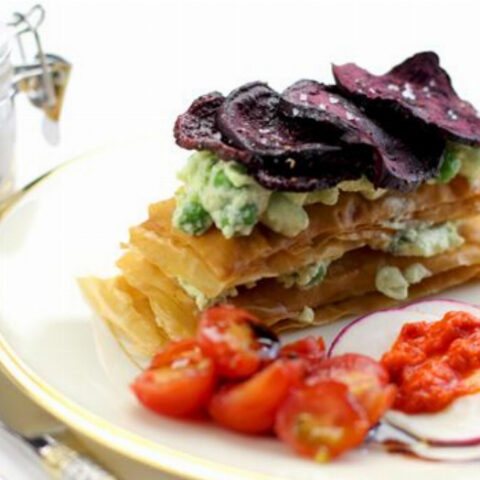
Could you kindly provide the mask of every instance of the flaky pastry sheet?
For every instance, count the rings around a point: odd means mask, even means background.
[[[224,238],[220,231],[214,228],[200,236],[185,235],[171,225],[171,218],[175,203],[173,199],[153,204],[149,210],[150,217],[146,222],[131,229],[129,248],[137,250],[150,262],[158,267],[168,276],[182,279],[202,292],[209,298],[217,297],[231,287],[292,271],[303,265],[327,258],[335,258],[350,250],[366,245],[374,246],[382,240],[382,234],[395,232],[390,223],[409,222],[417,220],[438,223],[473,216],[480,213],[480,192],[475,191],[464,178],[458,177],[447,185],[423,185],[415,192],[408,194],[391,193],[374,201],[367,200],[358,194],[343,194],[335,207],[317,204],[307,207],[310,219],[310,227],[293,239],[277,234],[260,225],[247,237]]]

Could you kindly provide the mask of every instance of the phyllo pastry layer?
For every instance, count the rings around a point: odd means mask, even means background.
[[[247,309],[260,316],[264,322],[278,331],[328,323],[346,316],[405,302],[417,297],[439,292],[477,277],[480,272],[480,218],[475,218],[460,223],[457,233],[462,240],[459,245],[432,256],[416,256],[396,255],[364,246],[351,250],[330,263],[320,282],[311,286],[291,279],[273,277],[260,280],[253,284],[239,286],[233,295],[216,299],[216,303],[228,302]],[[123,275],[113,279],[85,278],[79,282],[94,307],[107,322],[113,325],[140,351],[153,351],[167,339],[188,337],[195,331],[199,307],[193,295],[174,277],[170,277],[135,249],[130,249],[117,263]]]
[[[186,337],[194,333],[199,313],[213,304],[230,303],[249,310],[278,331],[328,323],[343,317],[409,301],[478,278],[480,268],[480,117],[472,105],[458,96],[436,53],[424,52],[413,56],[383,75],[374,75],[353,64],[333,67],[335,85],[302,79],[280,93],[260,81],[242,85],[225,96],[216,91],[197,98],[175,123],[174,134],[178,146],[194,151],[178,175],[182,183],[174,197],[151,205],[145,222],[131,228],[123,256],[118,260],[119,276],[110,279],[84,278],[79,282],[94,308],[127,343],[141,353],[152,353],[166,340]]]

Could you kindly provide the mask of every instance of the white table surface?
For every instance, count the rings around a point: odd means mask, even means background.
[[[3,480],[49,480],[49,477],[36,462],[36,460],[32,453],[27,450],[18,443],[2,434],[0,437],[0,479]]]
[[[17,186],[21,185],[67,159],[100,146],[153,131],[161,135],[170,135],[175,116],[186,108],[194,97],[215,89],[225,92],[245,82],[258,79],[269,81],[274,88],[281,89],[299,78],[315,78],[330,82],[329,63],[354,61],[379,73],[416,51],[434,49],[441,55],[443,63],[452,74],[456,88],[466,98],[480,107],[478,45],[480,6],[478,0],[380,0],[290,1],[262,0],[174,1],[160,0],[43,0],[48,13],[42,33],[46,50],[65,56],[75,64],[61,125],[61,143],[55,147],[47,145],[42,138],[40,113],[31,108],[23,97],[18,99]],[[8,480],[33,480],[46,478],[28,460],[24,451],[0,434],[0,474]],[[147,480],[158,476],[125,460],[103,453],[103,458],[126,478]],[[7,19],[13,10],[25,11],[33,1],[1,0],[0,19]]]

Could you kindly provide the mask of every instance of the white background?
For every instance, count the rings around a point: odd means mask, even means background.
[[[61,144],[56,147],[48,146],[41,136],[41,115],[30,107],[24,99],[18,98],[18,185],[22,184],[56,164],[98,146],[117,142],[155,130],[159,136],[170,135],[175,117],[197,96],[212,90],[219,90],[225,93],[244,82],[263,79],[279,90],[301,77],[331,81],[330,62],[341,63],[353,61],[375,72],[382,72],[412,53],[428,49],[437,51],[461,95],[480,107],[480,5],[478,1],[459,0],[309,1],[240,0],[236,1],[86,0],[43,0],[48,13],[42,32],[45,50],[65,56],[74,64],[61,127]],[[0,0],[0,19],[8,20],[14,10],[25,11],[33,2]],[[169,158],[159,158],[157,162],[169,162]]]
[[[23,182],[32,174],[41,172],[54,163],[102,144],[154,130],[160,135],[170,135],[175,116],[186,108],[194,97],[215,89],[225,93],[244,82],[260,79],[279,89],[304,76],[330,82],[330,62],[340,63],[354,61],[376,72],[381,72],[417,50],[434,49],[439,53],[457,88],[466,97],[480,106],[480,70],[479,53],[480,19],[478,1],[459,0],[309,1],[240,0],[236,1],[98,0],[43,0],[49,14],[42,33],[46,50],[61,54],[73,62],[74,68],[62,122],[62,146],[56,149],[46,148],[41,140],[39,115],[30,108],[19,108],[19,181]],[[0,18],[7,18],[14,9],[26,10],[34,1],[0,0]],[[20,99],[18,107],[26,107]]]

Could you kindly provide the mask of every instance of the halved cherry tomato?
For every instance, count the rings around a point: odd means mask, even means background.
[[[279,342],[277,336],[268,328],[262,325],[256,317],[244,310],[228,306],[218,306],[206,310],[201,316],[196,338],[203,351],[214,360],[219,375],[229,379],[242,379],[250,376],[260,369],[264,361],[273,359],[278,355]]]
[[[389,375],[385,368],[379,363],[369,357],[358,354],[345,354],[340,356],[327,359],[319,365],[315,371],[310,377],[306,379],[306,384],[311,385],[329,379],[343,383],[348,386],[350,392],[365,410],[372,425],[377,423],[383,415],[392,405],[395,399],[396,392],[396,388],[393,384],[389,384]]]
[[[294,450],[303,455],[311,457],[320,462],[325,462],[361,444],[368,432],[370,424],[364,411],[358,404],[355,398],[350,394],[346,385],[332,380],[325,380],[312,385],[306,385],[292,390],[278,411],[275,424],[275,430],[280,439],[291,446]]]
[[[135,381],[131,387],[141,403],[148,408],[159,413],[172,416],[190,416],[200,411],[207,403],[212,395],[216,379],[213,361],[204,354],[199,346],[195,341],[190,339],[171,343],[155,356],[149,369],[142,373]]]
[[[209,412],[212,418],[220,424],[234,430],[251,434],[267,432],[272,429],[277,410],[282,402],[286,397],[292,385],[297,385],[303,377],[304,369],[303,363],[297,360],[278,359],[249,379],[241,383],[226,385],[214,394],[209,405]]]
[[[325,344],[323,339],[320,335],[317,339],[311,335],[285,345],[280,350],[280,356],[287,358],[300,358],[306,360],[307,371],[313,371],[317,366],[325,357]]]

